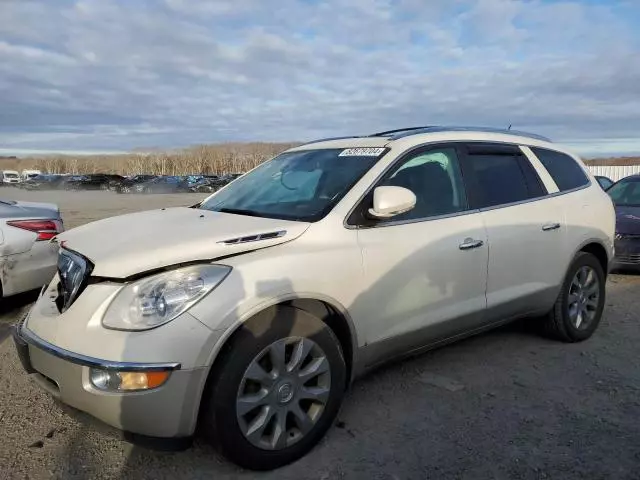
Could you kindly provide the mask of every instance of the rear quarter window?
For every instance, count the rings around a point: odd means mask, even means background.
[[[584,186],[589,183],[589,179],[582,168],[573,158],[566,154],[555,151],[537,147],[530,147],[533,152],[543,165],[555,182],[560,191],[566,191]]]

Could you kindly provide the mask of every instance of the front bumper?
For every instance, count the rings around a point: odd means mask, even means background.
[[[69,352],[44,341],[20,323],[13,329],[13,338],[21,363],[32,380],[58,400],[90,415],[122,432],[124,438],[135,443],[156,448],[180,449],[188,446],[195,429],[202,388],[207,374],[206,368],[183,370],[179,364],[140,364],[106,361]],[[93,367],[118,370],[171,369],[172,373],[165,384],[155,389],[144,391],[121,393],[98,391],[89,381],[89,369]]]
[[[640,268],[640,235],[636,235],[630,236],[626,235],[621,238],[617,238],[615,241],[615,247],[614,268]]]

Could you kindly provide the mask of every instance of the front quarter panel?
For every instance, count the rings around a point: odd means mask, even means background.
[[[212,359],[224,340],[242,323],[269,306],[293,299],[315,299],[326,302],[345,314],[359,293],[362,280],[362,260],[356,241],[356,231],[344,229],[341,224],[330,236],[326,225],[314,224],[303,236],[292,242],[226,259],[224,263],[234,268],[222,284],[190,310],[191,314],[214,331],[223,331],[219,343],[212,353]],[[352,333],[358,338],[358,325],[351,324]]]

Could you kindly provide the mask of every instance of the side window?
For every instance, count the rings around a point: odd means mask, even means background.
[[[586,185],[589,181],[587,176],[583,170],[573,158],[563,153],[537,147],[530,148],[552,177],[560,191],[566,191]]]
[[[457,154],[455,148],[432,149],[411,156],[392,169],[378,185],[391,186],[399,186],[407,188],[416,195],[416,204],[414,208],[404,214],[393,217],[390,221],[419,219],[458,212],[467,209],[467,203]]]
[[[509,150],[492,152],[490,146],[477,153],[471,151],[467,156],[467,166],[473,179],[474,199],[473,208],[484,208],[522,201],[547,195],[534,169],[524,155],[514,149],[510,152]]]

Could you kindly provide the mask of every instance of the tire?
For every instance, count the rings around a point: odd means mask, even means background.
[[[228,459],[242,467],[254,470],[270,470],[290,463],[302,457],[318,443],[332,424],[340,408],[346,387],[346,367],[339,341],[328,326],[317,318],[301,310],[285,306],[270,307],[250,320],[235,333],[225,347],[211,372],[201,409],[200,428]],[[254,391],[267,392],[264,396],[266,405],[260,405],[243,412],[238,408],[239,396],[255,395]],[[262,358],[262,372],[270,371],[269,376],[264,378],[273,385],[264,390],[263,384],[245,378],[249,367],[254,367],[258,358]],[[284,344],[284,355],[285,363],[281,370],[287,373],[278,377],[276,363],[270,363],[271,349]],[[251,441],[243,432],[242,423],[245,430],[262,415],[269,418]],[[323,408],[310,400],[300,399],[299,394],[314,389],[325,393]],[[316,364],[328,366],[328,372],[300,381],[296,373],[303,375]],[[288,409],[303,411],[309,430],[302,435],[304,420],[300,420]],[[295,363],[296,353],[307,348],[311,348],[298,363],[299,369],[287,370]],[[285,417],[283,434],[277,434],[281,419]],[[319,386],[308,385],[315,381]]]
[[[560,293],[552,310],[544,319],[544,330],[547,335],[558,340],[570,343],[583,341],[591,337],[600,323],[606,299],[606,293],[605,288],[606,276],[599,261],[594,255],[584,252],[579,252],[569,268]],[[595,297],[588,293],[583,293],[587,303],[591,302],[586,314],[582,314],[583,321],[572,317],[572,313],[579,307],[581,300],[577,302],[569,302],[577,298],[578,286],[575,282],[580,283],[577,276],[580,271],[591,271],[598,282],[596,286],[591,285],[585,292],[593,291],[597,296],[595,307],[592,303]]]

